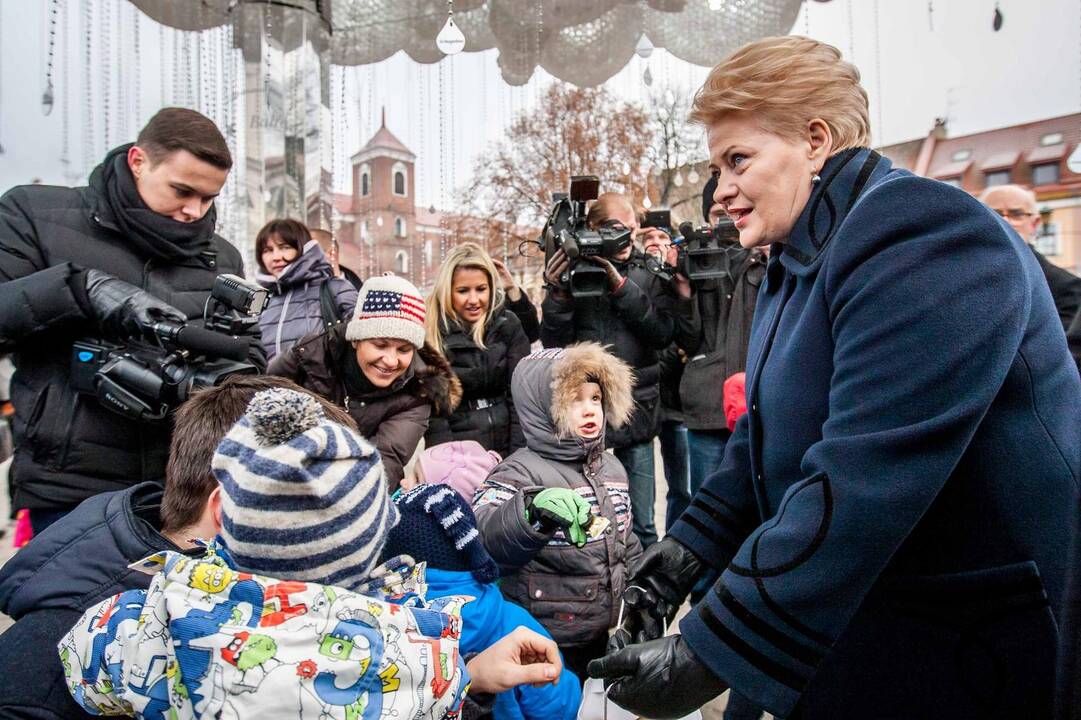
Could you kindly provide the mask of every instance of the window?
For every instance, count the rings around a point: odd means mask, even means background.
[[[1007,168],[1006,170],[1001,170],[989,171],[985,173],[985,182],[987,187],[1008,184],[1010,181],[1010,172]]]
[[[369,163],[363,163],[360,168],[360,174],[359,178],[360,186],[360,196],[367,196],[372,192],[371,181],[371,169]]]
[[[942,178],[941,181],[945,183],[954,187],[961,188],[962,186],[962,180],[960,176],[955,177],[947,178]]]
[[[394,192],[396,195],[403,196],[406,194],[405,187],[405,175],[401,172],[394,172]]]
[[[399,217],[395,219],[395,236],[401,238],[406,237],[406,224],[403,218]]]
[[[954,152],[951,157],[951,161],[957,162],[964,161],[970,159],[972,155],[972,149],[963,149]]]
[[[1032,179],[1033,185],[1039,185],[1054,184],[1059,182],[1059,163],[1044,163],[1046,164],[1034,165],[1032,168]]]
[[[398,250],[395,255],[395,268],[397,273],[401,274],[405,274],[409,272],[409,262],[408,253],[403,250]]]
[[[1062,143],[1064,138],[1062,132],[1057,132],[1053,133],[1049,133],[1042,136],[1039,141],[1039,146],[1047,146],[1056,145]]]
[[[1048,223],[1040,227],[1040,228],[1034,239],[1033,244],[1036,250],[1046,256],[1054,256],[1060,254],[1060,233],[1058,223]]]

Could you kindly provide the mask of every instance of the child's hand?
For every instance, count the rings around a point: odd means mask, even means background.
[[[584,547],[587,538],[585,529],[589,526],[591,519],[591,506],[578,493],[566,488],[551,488],[542,491],[533,497],[532,502],[527,508],[528,519],[550,527],[563,529],[569,541],[578,547]]]

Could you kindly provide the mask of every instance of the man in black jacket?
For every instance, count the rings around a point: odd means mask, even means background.
[[[168,424],[138,423],[106,409],[96,399],[76,392],[71,385],[72,342],[83,337],[99,337],[122,345],[133,340],[154,341],[149,327],[158,320],[181,321],[201,317],[215,277],[221,273],[244,274],[240,252],[215,233],[215,201],[233,163],[226,142],[213,122],[191,109],[167,108],[158,112],[140,133],[136,142],[113,150],[91,174],[88,187],[19,186],[0,197],[0,352],[12,352],[17,369],[12,384],[16,449],[12,473],[15,508],[29,508],[33,527],[38,532],[89,496],[163,478],[170,433]],[[266,357],[256,341],[249,357],[262,370]]]
[[[675,341],[688,358],[681,380],[679,393],[683,404],[683,415],[688,431],[691,497],[695,494],[708,476],[720,465],[730,431],[720,397],[725,381],[734,374],[744,371],[758,290],[765,273],[767,255],[760,249],[745,249],[736,244],[728,248],[729,277],[701,281],[693,285],[681,274],[674,275],[673,286],[677,296]],[[712,226],[720,221],[724,213],[720,205],[712,201],[717,182],[712,178],[703,189],[702,210],[704,220]]]
[[[1007,221],[1027,243],[1036,257],[1043,272],[1063,325],[1069,337],[1071,324],[1081,311],[1081,278],[1068,271],[1053,264],[1032,245],[1041,222],[1035,194],[1030,190],[1019,185],[1007,184],[988,188],[980,196],[981,201]],[[1075,341],[1069,346],[1076,362],[1081,368],[1081,350]]]
[[[632,245],[610,261],[601,257],[591,258],[607,272],[610,293],[602,297],[574,298],[560,288],[559,277],[569,264],[563,251],[556,252],[545,271],[547,290],[542,306],[541,340],[544,347],[564,347],[574,342],[595,341],[610,347],[612,353],[629,364],[635,372],[635,410],[629,423],[619,430],[606,428],[606,446],[611,447],[626,469],[629,481],[634,530],[644,547],[658,540],[654,519],[655,479],[653,442],[660,422],[660,369],[658,353],[668,347],[674,336],[673,297],[667,279],[647,268],[645,255]],[[589,227],[639,230],[639,223],[629,199],[617,193],[604,193],[591,205],[587,218]]]

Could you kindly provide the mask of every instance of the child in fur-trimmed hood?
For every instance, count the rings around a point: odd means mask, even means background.
[[[583,678],[587,661],[604,654],[609,629],[615,625],[626,579],[641,553],[641,545],[632,532],[627,476],[616,457],[604,451],[605,420],[615,428],[626,423],[633,409],[631,368],[596,343],[585,342],[558,349],[541,350],[523,359],[515,370],[511,389],[526,443],[491,471],[473,506],[485,545],[502,570],[501,590],[507,598],[523,606],[543,624],[560,646],[567,667]]]

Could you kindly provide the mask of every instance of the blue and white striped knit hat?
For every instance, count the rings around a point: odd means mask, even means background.
[[[388,494],[384,470],[377,449],[357,433],[328,419],[314,396],[289,389],[277,388],[256,393],[244,415],[221,441],[212,460],[212,470],[222,489],[222,539],[240,569],[273,577],[352,587],[366,580],[377,563],[388,533],[400,517]]]

